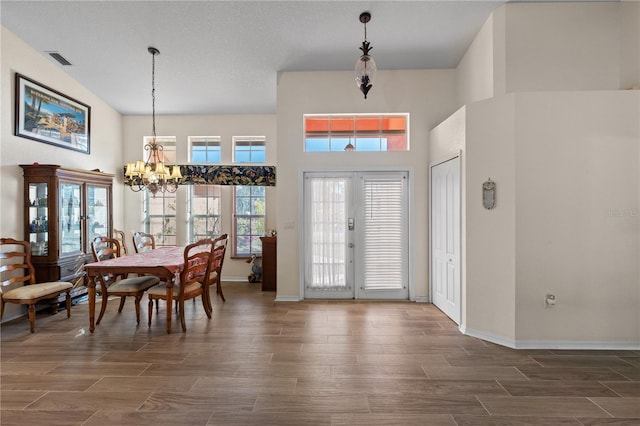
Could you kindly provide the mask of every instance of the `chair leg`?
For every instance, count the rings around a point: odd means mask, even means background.
[[[70,316],[71,304],[70,290],[67,290],[66,293],[66,302],[67,318],[71,317]]]
[[[202,300],[203,307],[208,317],[211,318],[212,308],[209,292],[209,286],[205,285],[203,289],[203,292],[201,296]]]
[[[135,307],[136,315],[137,325],[139,325],[140,319],[140,299],[142,298],[142,294],[137,294],[135,297]]]
[[[102,291],[102,298],[101,309],[98,317],[96,321],[97,326],[100,322],[106,310],[108,299],[108,294],[105,290],[103,293]]]
[[[126,299],[126,297],[125,296],[121,296],[120,304],[118,310],[119,313],[122,312]]]
[[[35,332],[35,303],[31,303],[33,304],[29,304],[28,310],[28,314],[30,325],[31,334]]]
[[[151,326],[153,311],[153,299],[149,298],[148,307],[148,324],[149,328]],[[156,307],[157,309],[158,300],[156,300]]]
[[[4,311],[6,301],[2,300],[0,311],[0,319],[2,319]],[[2,297],[1,293],[0,295],[0,299]]]
[[[186,323],[184,311],[185,306],[184,305],[184,299],[180,299],[178,303],[179,307],[180,318],[183,332],[186,332]]]
[[[221,283],[220,279],[218,279],[216,284],[217,288],[217,294],[222,298],[223,302],[226,302],[226,300],[223,294],[222,289]]]

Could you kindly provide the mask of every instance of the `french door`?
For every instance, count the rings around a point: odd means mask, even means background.
[[[304,174],[304,298],[377,299],[408,299],[408,176],[406,172],[375,172],[321,173],[316,172]]]

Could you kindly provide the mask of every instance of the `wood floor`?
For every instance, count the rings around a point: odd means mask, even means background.
[[[146,323],[146,300],[143,306],[141,325],[136,328],[134,306],[130,299],[121,314],[117,314],[117,300],[110,301],[107,313],[93,335],[88,332],[88,304],[74,305],[70,320],[63,314],[38,314],[35,334],[30,334],[28,320],[19,320],[1,326],[1,425],[461,425],[640,425],[640,351],[596,351],[512,350],[461,335],[454,324],[432,305],[404,302],[325,302],[274,303],[274,293],[261,293],[258,284],[224,282],[226,302],[214,301],[213,319],[207,320],[200,302],[187,304],[187,334],[182,333],[177,319],[173,326],[175,333],[167,336],[162,305],[150,329]]]

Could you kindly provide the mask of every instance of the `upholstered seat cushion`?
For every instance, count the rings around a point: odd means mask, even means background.
[[[61,292],[73,287],[72,284],[68,282],[48,282],[44,283],[28,285],[13,289],[3,293],[3,298],[8,299],[13,299],[17,300],[24,299],[33,299],[45,296],[59,291]]]
[[[143,291],[156,285],[160,282],[159,278],[154,276],[142,276],[138,277],[127,278],[120,280],[108,287],[109,292]]]
[[[163,285],[156,286],[149,290],[147,294],[158,296],[166,296],[166,284],[161,284]],[[198,282],[194,282],[186,286],[185,291],[186,294],[190,293],[203,286]],[[176,298],[178,297],[179,287],[175,286],[174,287],[173,297]]]

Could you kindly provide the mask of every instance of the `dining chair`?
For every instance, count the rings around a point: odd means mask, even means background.
[[[216,294],[220,296],[224,303],[226,300],[222,291],[221,282],[221,273],[226,251],[228,239],[228,234],[223,234],[213,240],[212,249],[210,259],[210,263],[205,290],[205,294],[202,299],[207,303],[206,309],[210,312],[212,312],[212,304],[210,294],[210,289],[214,284],[216,287]]]
[[[156,248],[154,235],[150,234],[140,231],[134,233],[132,238],[134,247],[136,253],[143,251],[154,249]]]
[[[114,228],[113,229],[113,235],[114,239],[118,240],[119,243],[121,248],[121,254],[124,256],[128,255],[128,251],[125,238],[125,232],[121,230]]]
[[[100,313],[96,321],[96,325],[99,324],[106,310],[108,300],[109,296],[113,296],[120,297],[120,304],[117,312],[121,312],[125,303],[126,297],[130,296],[134,297],[135,303],[137,325],[140,320],[140,301],[145,291],[148,290],[159,283],[159,278],[154,276],[145,276],[128,277],[120,275],[101,275],[97,278],[100,282],[100,291],[102,295],[102,301]],[[119,240],[106,237],[97,237],[91,243],[91,247],[94,259],[94,261],[99,262],[118,257],[122,254]]]
[[[184,304],[185,300],[193,299],[198,296],[202,297],[203,307],[208,318],[211,318],[211,313],[204,298],[210,266],[210,259],[213,243],[211,239],[207,238],[186,246],[183,253],[184,261],[182,270],[180,274],[179,281],[174,287],[172,299],[177,305],[183,332],[186,332],[186,326]],[[153,311],[153,300],[167,300],[166,288],[166,284],[153,287],[147,292],[149,299],[148,307],[149,327],[151,326]],[[170,312],[167,319],[170,321]]]
[[[0,268],[0,295],[1,301],[0,320],[4,314],[5,302],[28,305],[28,315],[31,333],[35,333],[35,305],[40,301],[59,297],[62,293],[66,293],[66,304],[67,318],[70,318],[71,302],[70,292],[73,286],[71,283],[59,281],[40,283],[36,283],[35,270],[31,262],[31,248],[29,242],[17,240],[10,238],[0,238],[1,251],[0,256],[1,263]],[[15,284],[23,284],[18,287],[4,292],[2,288]],[[21,276],[18,271],[22,271]]]

